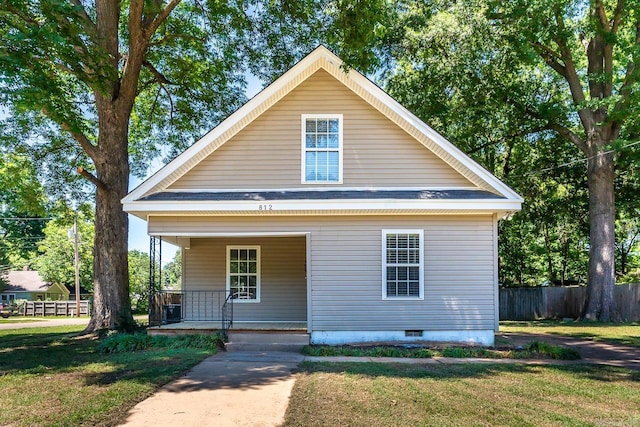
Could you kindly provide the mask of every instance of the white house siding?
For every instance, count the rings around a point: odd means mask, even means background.
[[[343,165],[343,187],[476,187],[473,184],[325,71],[321,69],[313,75],[218,149],[171,185],[170,189],[252,189],[305,188],[314,184],[301,184],[301,114],[342,114],[344,132]]]
[[[239,321],[267,320],[272,321],[307,321],[307,287],[305,275],[306,239],[303,235],[294,237],[260,238],[205,238],[191,239],[190,249],[184,251],[184,273],[183,290],[188,291],[226,290],[226,267],[227,245],[248,246],[260,245],[261,293],[260,303],[250,303],[238,302],[234,303],[234,320]],[[187,293],[183,302],[186,318],[206,318],[206,313],[196,313],[195,310],[205,311],[204,304],[190,303],[189,298],[209,298],[208,304],[217,307],[218,301],[212,294],[203,293],[193,294]]]
[[[311,276],[311,328],[315,331],[398,331],[413,330],[440,331],[493,330],[495,323],[495,301],[496,281],[494,271],[494,220],[492,216],[395,216],[293,217],[264,216],[260,217],[149,217],[149,233],[156,235],[198,235],[207,234],[310,232],[310,257],[307,261]],[[381,233],[383,229],[424,229],[425,259],[424,300],[404,301],[382,300],[382,256]],[[215,261],[206,247],[200,247],[199,239],[191,238],[191,249],[186,251],[187,259],[194,257],[191,264],[187,261],[186,282],[195,281],[203,287],[212,281],[209,274],[214,265],[223,266],[224,253],[219,251],[222,261]],[[264,240],[257,237],[244,240],[256,244]],[[218,245],[222,247],[234,240],[222,239]],[[263,266],[267,265],[265,257],[268,251],[263,250]],[[213,245],[209,239],[201,244]]]

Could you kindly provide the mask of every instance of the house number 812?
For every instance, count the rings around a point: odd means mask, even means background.
[[[273,206],[270,204],[266,205],[268,204],[262,205],[263,204],[259,205],[259,210],[262,211],[269,211],[273,209]]]

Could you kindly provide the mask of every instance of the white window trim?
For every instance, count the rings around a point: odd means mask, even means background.
[[[4,293],[6,294],[2,294],[3,299],[1,300],[4,301],[15,301],[16,299],[16,294],[10,293]],[[3,298],[6,297],[6,299]]]
[[[407,301],[424,300],[424,229],[383,229],[381,234],[382,240],[381,244],[382,254],[381,258],[382,262],[382,287],[381,291],[383,300],[396,301]],[[387,296],[386,281],[387,283],[386,238],[388,234],[419,234],[419,295],[415,297],[391,297]]]
[[[256,250],[256,257],[257,261],[256,272],[256,299],[234,299],[232,304],[241,303],[260,303],[261,295],[261,254],[260,245],[226,245],[226,291],[231,292],[230,281],[230,254],[232,249],[239,249]]]
[[[301,114],[301,183],[306,184],[330,185],[343,184],[343,114]],[[339,162],[338,181],[306,181],[306,119],[326,119],[338,119],[339,123],[339,136],[338,148]]]

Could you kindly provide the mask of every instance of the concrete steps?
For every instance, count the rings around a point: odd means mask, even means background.
[[[296,331],[252,331],[250,332],[229,330],[229,340],[225,345],[226,351],[300,351],[302,347],[309,344],[309,334]]]

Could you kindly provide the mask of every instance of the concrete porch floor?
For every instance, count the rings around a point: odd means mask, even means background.
[[[221,325],[219,321],[214,322],[200,321],[182,321],[184,322],[173,323],[147,328],[147,333],[151,335],[176,335],[188,333],[201,334],[209,333],[220,329]],[[230,329],[230,332],[248,331],[257,332],[307,332],[307,322],[234,322]]]

